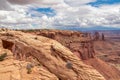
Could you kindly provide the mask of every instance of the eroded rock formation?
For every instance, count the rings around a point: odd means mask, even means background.
[[[101,33],[96,31],[96,32],[93,33],[93,40],[96,41],[101,41],[99,40],[104,41],[105,41],[105,37],[104,33]]]
[[[26,67],[28,63],[32,63],[33,61],[30,62],[26,61],[22,61],[14,59],[13,54],[12,52],[7,49],[4,49],[0,47],[0,54],[3,53],[7,53],[7,58],[6,56],[5,60],[0,62],[0,80],[59,80],[56,76],[45,69],[44,68],[44,67],[36,65],[32,70],[31,74],[27,74],[27,70]]]
[[[67,48],[61,45],[61,44],[54,40],[52,40],[48,38],[40,36],[33,35],[25,33],[14,31],[10,31],[6,32],[0,32],[0,39],[1,39],[3,43],[3,47],[7,49],[11,50],[14,55],[15,58],[19,60],[26,60],[30,58],[31,56],[34,60],[35,59],[42,65],[41,69],[43,67],[43,74],[39,73],[38,74],[42,77],[47,77],[47,78],[43,80],[105,80],[105,78],[96,70],[91,66],[84,64],[82,60],[81,60],[75,55]],[[71,69],[70,69],[66,67],[68,60],[72,65]],[[84,51],[88,52],[88,50],[86,50],[89,44],[85,42],[84,41],[85,45],[83,46],[81,46],[86,48]],[[87,56],[90,56],[84,59],[90,58],[92,58],[95,56],[88,53]],[[66,43],[68,41],[73,42],[64,37]],[[29,76],[30,78],[30,75],[35,76],[36,76],[37,72],[36,74],[30,74]],[[8,46],[7,48],[5,43],[9,44],[9,48]],[[34,80],[42,80],[42,79],[38,77],[39,78]],[[59,36],[57,37],[59,38],[55,37],[56,39],[60,40]],[[67,34],[63,34],[61,35],[68,36],[68,34]],[[24,80],[27,80],[33,80],[29,78],[27,79]],[[25,75],[25,76],[21,78],[23,78],[28,75]],[[77,36],[80,36],[78,33]],[[79,39],[73,38],[77,40]],[[91,51],[91,53],[93,52],[95,51]],[[82,39],[79,40],[83,41]],[[24,76],[24,73],[20,73],[23,74]],[[64,43],[65,42],[61,43],[64,44]],[[93,47],[91,46],[90,46],[91,48]],[[48,73],[49,75],[49,76],[47,75]],[[10,80],[8,79],[7,79],[5,80]],[[74,35],[76,36],[75,33]],[[78,47],[74,48],[75,49]],[[70,33],[69,35],[71,35]],[[54,77],[51,77],[52,76]]]
[[[93,58],[95,55],[94,47],[93,42],[91,38],[91,35],[89,33],[85,33],[85,34],[75,31],[77,32],[73,31],[68,31],[54,30],[39,30],[41,31],[32,32],[32,34],[41,35],[52,39],[56,40],[66,47],[68,48],[74,53],[82,59],[85,60],[91,58]]]
[[[97,70],[108,80],[119,80],[120,78],[120,73],[117,69],[112,66],[109,65],[103,61],[99,59],[95,56],[96,53],[94,49],[94,40],[99,40],[100,38],[100,36],[98,32],[95,33],[94,39],[90,37],[92,36],[88,33],[84,33],[71,31],[67,31],[53,30],[40,30],[36,31],[30,32],[29,33],[37,35],[41,35],[46,37],[51,38],[58,41],[59,42],[63,45],[70,49],[72,52],[80,58],[80,60],[84,60],[82,61],[88,65],[91,65],[92,66]]]
[[[95,32],[93,38],[95,40],[100,40],[100,36],[99,32]]]

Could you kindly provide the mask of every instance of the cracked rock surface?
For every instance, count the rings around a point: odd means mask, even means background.
[[[6,48],[2,50],[2,47],[1,50],[3,52],[7,49],[10,56],[6,56],[8,57],[2,62],[0,62],[0,80],[105,80],[105,78],[95,69],[91,66],[84,64],[82,60],[81,60],[75,55],[67,48],[62,45],[56,41],[42,36],[38,36],[25,33],[17,31],[9,31],[5,32],[0,32],[0,38],[2,41],[3,48]],[[28,61],[34,64],[34,66],[32,69],[32,70],[31,74],[27,74],[26,68],[27,62]],[[72,66],[71,70],[67,68],[66,65],[68,61],[71,62]],[[42,66],[37,65],[35,64],[39,64]],[[34,63],[37,62],[39,63]],[[37,40],[36,38],[37,36]],[[37,61],[34,61],[35,60]],[[9,77],[6,77],[7,76]]]

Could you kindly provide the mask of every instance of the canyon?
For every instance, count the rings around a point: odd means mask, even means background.
[[[105,60],[99,57],[97,57],[102,55],[100,54],[99,56],[99,53],[98,49],[101,44],[103,48],[104,48],[103,46],[107,44],[107,41],[102,40],[102,38],[100,34],[98,32],[92,35],[91,33],[84,33],[77,31],[73,31],[61,30],[63,31],[59,30],[39,30],[37,31],[32,31],[32,32],[30,31],[29,33],[37,35],[41,35],[55,40],[59,42],[63,45],[70,49],[70,51],[71,51],[86,64],[91,66],[98,70],[107,80],[109,79],[110,80],[119,80],[119,72],[116,68],[112,66],[108,63],[107,64]],[[104,44],[99,43],[99,41],[102,42],[104,42]],[[109,49],[109,46],[108,47]],[[107,55],[107,52],[106,53]]]
[[[7,53],[7,58],[6,56],[5,60],[0,62],[0,80],[120,80],[120,72],[118,69],[97,57],[98,53],[97,53],[94,45],[95,41],[91,38],[93,38],[89,33],[85,33],[76,31],[58,30],[38,30],[28,31],[30,30],[24,31],[5,30],[1,30],[0,33],[0,38],[1,42],[0,49],[1,53]],[[26,67],[28,63],[32,64],[34,67],[33,66],[32,71],[29,75],[27,72]]]

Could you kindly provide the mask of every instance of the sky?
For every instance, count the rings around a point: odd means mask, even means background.
[[[120,0],[0,0],[0,27],[4,27],[14,29],[91,29],[120,29]]]

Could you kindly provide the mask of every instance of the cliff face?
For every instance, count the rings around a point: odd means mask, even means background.
[[[2,40],[2,44],[3,48],[11,50],[11,51],[13,54],[15,59],[18,60],[22,60],[26,61],[27,60],[33,63],[33,64],[37,64],[32,60],[37,60],[38,62],[41,66],[39,67],[40,69],[33,71],[30,75],[26,74],[25,70],[21,73],[19,73],[23,75],[18,77],[20,77],[20,78],[16,80],[21,80],[22,77],[22,80],[34,80],[31,78],[34,78],[36,80],[43,80],[41,79],[48,80],[105,80],[105,78],[96,70],[92,67],[83,63],[83,61],[81,60],[75,55],[67,48],[63,46],[59,43],[56,41],[45,37],[33,35],[25,33],[14,31],[8,31],[6,32],[0,32],[0,39]],[[89,56],[83,59],[91,58],[95,57],[94,56],[89,54]],[[6,80],[11,80],[9,79],[3,79]],[[88,43],[82,42],[86,44]],[[87,50],[85,49],[85,51],[89,51]],[[88,55],[88,54],[89,53],[85,54]],[[11,60],[10,64],[12,62]],[[1,68],[4,69],[4,67]],[[20,68],[19,71],[21,71]],[[5,73],[4,77],[6,75]],[[9,74],[8,74],[9,76],[11,75]],[[1,71],[0,74],[1,76]],[[39,76],[41,77],[36,77]],[[15,80],[17,79],[12,79]],[[59,39],[58,37],[57,39]],[[84,45],[83,47],[85,47]],[[22,68],[24,69],[26,68]],[[120,78],[118,79],[119,80]]]
[[[107,37],[105,41],[95,41],[94,46],[95,44],[95,49],[97,52],[97,56],[106,62],[112,65],[113,65],[120,70],[120,65],[119,67],[120,63],[120,39],[113,40],[109,38],[109,40]]]
[[[0,80],[59,80],[58,77],[56,76],[52,73],[45,69],[37,60],[30,57],[29,58],[24,58],[25,59],[21,58],[22,56],[21,55],[24,54],[18,51],[22,51],[23,49],[22,48],[24,48],[24,46],[18,45],[18,47],[21,47],[21,50],[20,50],[20,48],[19,49],[17,47],[15,48],[15,46],[14,46],[15,44],[14,44],[14,40],[13,40],[13,42],[12,42],[12,39],[10,39],[10,38],[13,38],[13,37],[11,37],[12,35],[9,34],[9,32],[8,33],[5,32],[6,34],[5,33],[6,37],[4,36],[5,40],[4,39],[0,39],[0,56],[5,53],[7,54],[6,58],[3,61],[0,61]],[[32,64],[34,67],[32,68],[32,71],[31,74],[29,74],[27,73],[28,70],[27,70],[27,68],[26,68],[28,64]],[[13,49],[15,52],[14,53],[11,52]],[[14,39],[18,39],[14,37]],[[9,40],[6,39],[9,38]],[[24,50],[26,52],[27,50]],[[2,34],[0,33],[0,35]],[[0,38],[2,38],[2,36]],[[16,49],[15,51],[14,49]],[[17,55],[15,55],[17,53]],[[3,30],[1,31],[2,32]],[[11,40],[9,41],[9,40]],[[11,51],[10,50],[11,50]],[[1,58],[1,57],[0,57]],[[21,59],[20,58],[21,58]]]
[[[38,30],[40,31],[30,32],[29,33],[37,35],[41,35],[46,37],[51,38],[59,42],[63,45],[70,49],[70,52],[71,50],[74,54],[75,55],[81,60],[88,65],[92,66],[98,71],[108,80],[119,80],[120,78],[120,73],[117,69],[112,66],[109,65],[103,61],[99,59],[95,56],[96,53],[94,49],[94,37],[96,40],[100,37],[99,36],[98,34],[93,37],[88,33],[84,33],[71,31],[67,31],[53,30]]]
[[[91,39],[91,35],[88,33],[84,34],[76,31],[77,32],[73,31],[68,31],[54,30],[39,30],[41,31],[32,32],[32,34],[44,36],[55,40],[59,42],[63,45],[68,48],[80,58],[83,60],[89,59],[90,58],[94,58],[95,56],[95,54],[93,42]]]
[[[7,57],[3,60],[5,61],[1,61],[0,64],[0,80],[58,80],[58,79],[55,75],[44,69],[44,67],[36,65],[35,65],[33,69],[32,67],[32,71],[31,74],[27,74],[27,70],[26,67],[28,63],[33,63],[33,61],[30,62],[26,61],[22,61],[14,59],[13,53],[10,53],[12,52],[8,50],[1,47],[0,48],[0,55],[3,53],[7,53]]]

